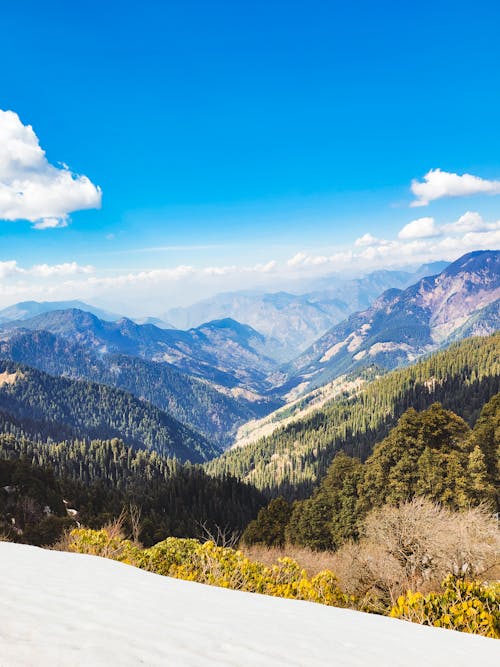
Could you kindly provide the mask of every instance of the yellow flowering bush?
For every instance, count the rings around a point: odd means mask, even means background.
[[[140,554],[141,549],[131,541],[123,538],[119,535],[105,529],[95,530],[84,528],[79,528],[71,531],[69,535],[69,540],[64,544],[64,549],[71,552],[94,555],[109,558],[134,565]]]
[[[110,533],[105,529],[95,530],[81,529],[72,530],[65,548],[70,551],[107,557],[127,563],[158,574],[216,586],[288,598],[304,600],[335,606],[346,606],[354,600],[343,594],[333,573],[324,570],[309,580],[305,571],[292,558],[281,558],[272,566],[248,559],[241,551],[226,547],[220,547],[209,541],[202,544],[196,540],[170,537],[150,548],[142,549],[130,541]]]
[[[449,575],[443,583],[443,591],[438,593],[431,593],[425,596],[420,593],[409,591],[406,595],[400,596],[395,606],[391,609],[390,616],[422,624],[473,633],[496,638],[500,638],[500,583],[485,584],[475,581],[468,581]]]

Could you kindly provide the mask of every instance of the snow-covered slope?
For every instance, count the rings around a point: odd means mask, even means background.
[[[131,665],[214,666],[266,665],[311,667],[322,665],[373,667],[390,665],[419,666],[468,666],[476,664],[486,667],[499,665],[500,641],[415,625],[401,621],[304,602],[287,600],[221,589],[154,575],[120,563],[95,557],[49,551],[23,545],[0,543],[0,664],[4,667],[33,666],[121,666]]]

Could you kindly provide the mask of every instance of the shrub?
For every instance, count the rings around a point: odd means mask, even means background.
[[[439,593],[430,593],[425,596],[420,593],[409,592],[401,596],[391,610],[390,616],[422,624],[473,633],[495,638],[500,638],[500,583],[486,585],[476,581],[467,582],[450,574],[442,584],[443,591]]]

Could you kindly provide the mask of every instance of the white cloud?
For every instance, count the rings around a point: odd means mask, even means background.
[[[50,218],[43,218],[33,223],[33,228],[40,230],[58,228],[66,227],[68,224],[67,218],[57,218],[54,217]]]
[[[443,232],[456,233],[494,231],[500,228],[500,221],[489,223],[483,220],[482,216],[477,212],[468,211],[454,222],[443,225],[442,228]]]
[[[49,163],[36,135],[31,126],[23,124],[16,112],[0,110],[0,220],[28,220],[38,229],[46,229],[67,226],[70,212],[93,208],[100,208],[102,194],[100,188],[92,183],[86,176],[73,173],[65,164],[57,167]]]
[[[397,236],[401,239],[410,239],[427,238],[435,236],[439,234],[439,231],[435,224],[434,218],[430,217],[424,217],[412,221],[403,227]]]
[[[439,169],[431,169],[424,177],[424,182],[412,180],[411,191],[418,198],[409,205],[415,207],[426,206],[431,202],[446,197],[454,197],[469,196],[477,194],[500,194],[500,180],[488,180],[469,174],[459,175],[455,173],[446,172]]]
[[[372,235],[371,233],[365,233],[364,235],[356,239],[354,245],[357,247],[365,247],[374,245],[378,244],[380,240]]]
[[[380,268],[400,268],[439,259],[451,261],[472,250],[500,248],[500,222],[485,222],[478,213],[468,211],[454,222],[439,226],[433,218],[412,221],[413,228],[392,239],[378,239],[370,234],[363,235],[350,246],[335,252],[301,250],[291,257],[245,265],[230,264],[199,266],[182,265],[133,271],[98,269],[71,261],[54,264],[41,263],[30,267],[22,267],[14,260],[0,262],[0,302],[5,306],[17,301],[32,299],[47,300],[80,299],[84,301],[96,302],[105,307],[129,314],[160,314],[172,306],[181,305],[211,296],[216,293],[242,289],[285,290],[304,284],[302,280],[323,276],[336,271],[348,276]]]
[[[42,264],[33,266],[32,268],[23,271],[28,274],[45,278],[56,276],[62,277],[63,276],[67,276],[79,274],[90,274],[95,271],[94,267],[90,265],[83,266],[79,265],[75,262],[68,262],[55,265]]]
[[[266,274],[273,273],[277,269],[278,265],[277,260],[271,260],[263,264],[259,262],[253,266],[248,268],[247,271],[251,273],[259,273]]]
[[[0,261],[0,279],[5,279],[12,276],[17,274],[19,271],[17,263],[15,260],[10,260],[8,261]]]
[[[500,222],[486,223],[479,214],[468,212],[454,222],[439,227],[433,218],[424,218],[413,221],[403,228],[396,239],[378,239],[369,234],[363,235],[354,242],[354,250],[348,250],[328,256],[311,254],[301,251],[287,261],[287,265],[291,270],[313,271],[313,267],[320,265],[323,271],[332,270],[362,271],[379,268],[402,267],[406,265],[426,262],[441,259],[451,261],[468,252],[475,250],[498,249],[500,245]]]
[[[36,277],[43,279],[57,277],[65,277],[84,274],[88,275],[95,271],[94,267],[90,265],[82,266],[74,262],[68,262],[54,265],[42,264],[35,265],[29,268],[24,268],[18,265],[17,261],[13,260],[0,262],[0,279]]]
[[[291,258],[287,261],[287,265],[290,267],[300,266],[307,259],[308,255],[304,252],[298,252]]]

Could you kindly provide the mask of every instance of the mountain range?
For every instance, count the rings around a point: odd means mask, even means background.
[[[32,301],[21,302],[0,310],[0,323],[27,320],[33,317],[56,310],[63,310],[76,309],[88,312],[103,320],[113,321],[121,320],[124,316],[89,304],[78,300],[72,300],[70,301],[40,302]],[[161,328],[176,328],[158,317],[139,317],[131,319],[138,324],[153,324]]]
[[[236,388],[226,388],[181,371],[171,364],[146,360],[137,356],[115,353],[104,355],[80,343],[73,342],[69,337],[54,334],[45,330],[21,330],[10,331],[8,336],[0,340],[0,357],[22,363],[55,376],[61,376],[73,379],[85,379],[121,389],[167,412],[178,421],[195,429],[208,439],[223,446],[229,445],[237,429],[241,424],[264,415],[281,403],[266,397],[260,398],[254,393]]]
[[[136,449],[149,449],[165,456],[198,462],[206,460],[220,453],[220,449],[191,429],[183,425],[163,411],[121,390],[100,384],[52,376],[32,368],[9,361],[0,360],[0,431],[17,434],[41,442],[83,439],[108,439],[117,438]]]
[[[376,272],[364,279],[339,281],[332,287],[332,277],[312,286],[316,289],[301,297],[282,293],[263,295],[223,295],[214,299],[214,312],[223,302],[244,309],[245,303],[268,307],[268,330],[275,333],[284,327],[283,341],[229,317],[206,322],[187,330],[161,328],[151,323],[139,324],[128,318],[108,319],[112,314],[91,312],[77,308],[58,308],[66,302],[48,303],[25,302],[0,312],[0,356],[56,376],[90,381],[121,390],[163,412],[220,448],[225,448],[232,444],[240,427],[249,421],[261,419],[281,406],[286,413],[288,403],[342,376],[373,376],[407,364],[454,341],[473,335],[487,335],[500,328],[500,251],[481,251],[465,255],[433,276],[422,277],[405,288],[390,287],[371,303],[371,294],[391,281],[405,285],[413,276],[442,265],[421,267],[415,272]],[[342,304],[372,303],[369,307],[352,314],[319,337],[304,352],[282,365],[278,360],[284,345],[291,350],[290,340],[309,336],[304,330],[304,315],[309,307],[326,314],[327,294],[341,295],[346,292]],[[328,389],[313,400],[325,401]],[[283,312],[283,317],[273,319],[272,312]],[[292,319],[293,310],[302,316]],[[301,299],[307,302],[306,307],[300,308]]]
[[[65,310],[55,310],[38,315],[29,319],[12,321],[1,325],[2,337],[9,337],[13,331],[47,331],[77,343],[99,355],[124,354],[153,361],[171,364],[183,371],[229,388],[239,387],[256,392],[261,392],[268,388],[267,377],[277,366],[277,362],[265,355],[266,339],[262,334],[229,318],[208,323],[187,331],[162,329],[152,324],[138,324],[127,318],[111,321],[103,320],[88,312],[73,308]]]

